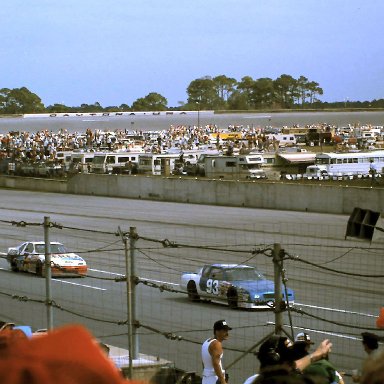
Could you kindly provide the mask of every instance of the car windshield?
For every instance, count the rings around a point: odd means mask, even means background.
[[[52,244],[51,243],[50,248],[51,253],[68,253],[68,250],[61,244]],[[35,248],[36,253],[43,254],[45,253],[45,244],[37,244],[36,243]]]
[[[263,275],[254,268],[250,267],[246,267],[248,268],[235,268],[226,270],[227,278],[228,281],[253,280],[264,280],[265,278]]]

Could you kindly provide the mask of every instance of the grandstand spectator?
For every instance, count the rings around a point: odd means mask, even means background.
[[[295,352],[296,356],[296,359],[300,359],[309,354],[311,345],[315,344],[314,343],[311,339],[309,334],[307,333],[301,332],[296,335],[294,344],[293,348]]]
[[[201,353],[203,365],[203,375],[202,384],[226,384],[228,380],[225,372],[222,367],[222,359],[223,353],[222,342],[228,339],[230,330],[232,330],[224,319],[214,322],[213,331],[214,335],[206,340],[203,344],[201,349]]]
[[[363,373],[360,382],[363,384],[380,384],[384,383],[384,350],[381,350],[369,355],[363,366]]]
[[[278,382],[296,382],[300,383],[307,382],[311,382],[311,379],[306,376],[301,374],[305,368],[312,363],[321,359],[330,352],[332,345],[329,340],[324,340],[312,354],[304,356],[298,359],[294,346],[290,340],[286,337],[274,335],[270,337],[261,345],[258,353],[258,357],[260,364],[259,374],[253,375],[246,380],[243,384],[266,384]]]
[[[328,360],[328,353],[326,353],[318,360],[313,362],[307,367],[302,372],[308,376],[311,376],[313,380],[328,383],[336,383],[343,384],[344,381],[341,375],[333,366]],[[295,342],[293,347],[296,359],[301,359],[310,354],[310,347],[314,344],[311,340],[310,335],[307,333],[301,332],[296,335]]]
[[[362,338],[362,342],[364,350],[367,353],[368,357],[363,363],[363,369],[365,364],[365,363],[369,358],[369,357],[373,358],[378,352],[379,343],[379,338],[376,334],[368,332],[364,332],[361,334]],[[364,375],[364,370],[358,370],[358,369],[353,371],[352,377],[352,381],[356,383],[361,382],[362,376],[363,373]]]
[[[337,371],[333,364],[329,360],[327,355],[321,359],[315,362],[312,362],[308,367],[303,370],[303,373],[313,379],[315,382],[327,384],[331,384],[335,383],[344,384],[344,381],[342,377]]]

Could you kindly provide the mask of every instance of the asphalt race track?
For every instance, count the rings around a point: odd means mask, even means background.
[[[344,235],[348,216],[282,211],[167,203],[150,201],[0,190],[1,232],[0,251],[5,253],[7,248],[33,238],[42,240],[43,232],[41,227],[28,226],[20,229],[9,224],[9,221],[35,223],[41,223],[46,215],[53,221],[67,227],[86,229],[90,232],[73,230],[60,233],[60,241],[74,248],[97,249],[120,228],[127,232],[132,226],[143,236],[189,243],[210,240],[216,244],[228,242],[237,244],[281,244],[298,253],[302,246],[316,245],[309,251],[313,261],[325,261],[324,248],[315,246],[322,243],[329,247],[329,255],[337,257],[336,249],[345,243]],[[164,340],[164,335],[155,335],[146,329],[139,328],[139,351],[170,360],[179,368],[200,373],[200,342],[211,335],[210,328],[215,320],[225,318],[234,329],[225,345],[224,365],[228,365],[269,332],[273,331],[273,312],[232,310],[223,305],[188,301],[185,295],[168,292],[160,293],[147,286],[139,285],[137,291],[139,302],[138,312],[140,322],[162,331],[181,335],[192,342]],[[86,256],[91,276],[107,278],[53,279],[52,288],[54,300],[64,306],[70,303],[74,313],[85,311],[91,318],[78,320],[73,314],[58,310],[54,311],[54,325],[78,321],[86,325],[95,335],[104,337],[103,341],[125,348],[127,344],[124,326],[95,321],[94,318],[115,319],[120,316],[121,306],[125,304],[125,286],[111,282],[108,278],[125,275],[125,266],[119,257],[106,260],[105,255],[98,254]],[[351,286],[347,287],[337,273],[328,273],[325,281],[322,273],[314,271],[307,277],[300,268],[289,270],[292,285],[297,293],[297,303],[304,309],[323,306],[340,313],[336,319],[369,327],[374,323],[371,314],[378,310],[375,288],[359,289],[364,279],[355,278],[354,300],[349,301]],[[345,344],[347,338],[355,339],[360,331],[330,325],[323,333],[318,331],[322,325],[300,319],[300,314],[292,313],[293,323],[317,330],[313,335],[316,343],[329,336],[335,343],[333,360],[342,371],[358,368],[363,355],[360,343]],[[45,306],[31,302],[19,304],[0,294],[0,319],[28,324],[35,329],[46,327]],[[18,295],[41,296],[45,289],[45,280],[32,275],[11,273],[4,259],[0,259],[1,276],[0,291]],[[254,373],[256,365],[254,355],[248,355],[230,369],[231,384],[242,383],[245,378]],[[138,264],[141,276],[151,279],[166,281],[177,287],[180,271],[171,269],[168,274],[160,275],[140,257]],[[190,251],[183,264],[183,270],[194,270],[196,265],[211,262],[204,259],[204,253],[197,253],[192,259]],[[366,250],[353,250],[353,262],[357,264],[366,254]],[[123,254],[119,236],[115,236],[117,253]],[[231,261],[236,263],[242,261],[245,255],[234,255]],[[92,304],[100,301],[104,302],[102,308]],[[383,273],[376,268],[369,273]],[[352,239],[347,246],[353,247],[355,243]],[[337,336],[332,335],[333,328]],[[373,249],[379,245],[372,244]]]

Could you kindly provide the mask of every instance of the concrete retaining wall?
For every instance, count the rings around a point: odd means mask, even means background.
[[[26,178],[20,177],[6,176],[0,175],[0,187],[5,188],[25,190],[60,193],[67,193],[68,186],[66,181],[40,178]]]
[[[151,176],[127,176],[109,175],[79,174],[66,181],[50,180],[46,179],[0,176],[0,187],[38,191],[127,198],[201,204],[301,211],[341,214],[350,214],[355,206],[384,213],[384,189],[378,188],[351,187],[291,184],[279,182],[241,181],[197,179]]]
[[[139,199],[228,206],[305,211],[342,214],[350,214],[354,207],[384,212],[384,189],[331,186],[288,184],[279,182],[258,182],[198,179],[174,178],[143,176],[85,175],[79,174],[68,181],[68,193],[89,195],[124,197]]]

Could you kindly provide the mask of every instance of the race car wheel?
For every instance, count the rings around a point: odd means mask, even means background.
[[[41,276],[39,277],[44,277],[45,275],[45,273],[43,273],[43,263],[40,261],[38,261],[36,265],[36,275]]]
[[[238,307],[238,298],[237,291],[235,290],[230,290],[229,292],[228,290],[227,298],[229,307],[234,309]]]
[[[188,296],[189,300],[194,301],[199,301],[200,299],[200,298],[197,291],[196,285],[194,281],[190,281],[187,286],[187,288]]]
[[[14,272],[18,272],[19,270],[18,265],[17,267],[17,262],[15,261],[14,260],[11,264],[11,270]]]

